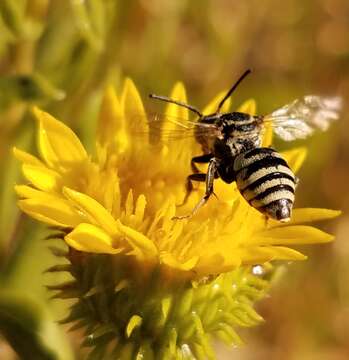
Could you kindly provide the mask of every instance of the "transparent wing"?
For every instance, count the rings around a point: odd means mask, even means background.
[[[324,97],[312,95],[308,95],[300,99],[298,99],[266,116],[263,121],[266,123],[271,122],[275,134],[285,141],[292,141],[298,139],[303,139],[309,136],[317,129],[324,131],[326,131],[331,123],[339,118],[339,113],[342,107],[342,99],[339,97]]]
[[[149,112],[145,114],[136,114],[129,116],[127,120],[135,124],[140,121],[144,121],[144,116],[149,129],[139,131],[136,126],[132,126],[132,135],[139,136],[149,135],[160,140],[178,140],[186,138],[194,137],[197,135],[208,137],[215,137],[217,133],[217,127],[213,124],[207,124],[162,114]]]

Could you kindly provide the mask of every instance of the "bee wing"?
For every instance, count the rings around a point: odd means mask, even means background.
[[[197,135],[209,137],[214,137],[218,128],[213,124],[207,124],[196,121],[190,121],[190,120],[158,113],[148,112],[144,114],[133,114],[128,120],[135,124],[139,121],[144,121],[144,116],[148,126],[148,130],[138,130],[136,126],[133,126],[132,135],[139,136],[150,136],[154,139],[165,141],[175,140],[179,140],[187,138],[193,138]]]
[[[342,107],[342,99],[339,97],[324,97],[312,95],[308,95],[300,99],[298,99],[266,116],[263,122],[271,122],[273,127],[274,133],[282,139],[286,141],[292,141],[298,139],[303,139],[309,136],[317,129],[324,131],[326,131],[331,123],[338,119],[340,111]]]

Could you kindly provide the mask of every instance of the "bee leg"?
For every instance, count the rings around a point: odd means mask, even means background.
[[[182,203],[177,206],[181,206],[185,205],[191,193],[194,189],[192,181],[205,182],[206,180],[206,174],[197,172],[199,173],[195,173],[188,176],[186,180],[186,194],[184,198]]]
[[[189,218],[196,214],[199,209],[206,204],[206,203],[210,197],[213,193],[213,188],[214,178],[215,180],[218,165],[217,164],[217,160],[214,158],[210,160],[207,173],[205,179],[206,185],[206,189],[205,194],[197,204],[189,215],[175,217],[172,219],[180,219]]]
[[[300,181],[298,177],[295,176],[294,183],[295,181],[295,187],[297,187],[299,183],[299,181]]]
[[[192,158],[191,161],[191,166],[193,173],[199,173],[200,171],[195,164],[196,163],[207,163],[213,158],[213,154],[209,153],[210,154],[205,154],[198,156]]]
[[[269,220],[268,216],[264,215],[264,224],[266,228],[268,228]]]

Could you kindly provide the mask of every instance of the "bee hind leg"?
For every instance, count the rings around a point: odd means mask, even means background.
[[[200,171],[195,164],[198,163],[207,163],[213,158],[213,154],[205,154],[191,158],[191,166],[193,173],[194,174],[189,175],[186,180],[186,194],[182,202],[183,203],[178,204],[179,207],[185,205],[192,191],[194,191],[193,182],[192,184],[193,181],[204,182],[206,181],[206,174],[200,172]]]
[[[295,188],[298,186],[299,182],[300,181],[298,177],[295,176],[294,180],[295,186]]]
[[[186,193],[182,203],[177,206],[182,206],[186,204],[190,195],[194,189],[193,185],[193,181],[201,182],[205,182],[206,180],[206,174],[202,173],[196,173],[189,175],[186,180]]]
[[[209,164],[207,174],[205,175],[206,189],[205,194],[195,206],[190,214],[183,216],[177,216],[172,219],[182,219],[189,218],[196,214],[201,207],[204,206],[209,199],[212,194],[214,194],[213,187],[215,177],[216,179],[216,175],[218,164],[217,166],[217,162],[214,158],[212,159],[211,159]],[[198,174],[191,174],[194,175],[200,175]]]
[[[209,153],[210,154],[205,154],[198,156],[193,157],[191,160],[191,166],[193,173],[200,173],[200,171],[196,165],[196,163],[209,163],[209,161],[213,158],[213,154]]]

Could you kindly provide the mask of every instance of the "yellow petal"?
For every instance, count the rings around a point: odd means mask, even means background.
[[[295,174],[296,174],[302,165],[306,157],[307,153],[307,151],[305,147],[301,147],[282,152],[282,154],[286,160],[288,164]]]
[[[240,266],[243,259],[240,255],[240,249],[235,248],[233,251],[220,251],[218,252],[214,250],[214,246],[211,246],[213,250],[207,249],[204,254],[200,254],[199,260],[195,268],[195,271],[202,274],[208,274],[224,272],[231,270]]]
[[[73,164],[82,162],[88,157],[85,150],[78,138],[71,129],[47,113],[35,107],[33,111],[39,122],[39,147],[42,157],[47,163],[49,165],[53,167],[64,168]]]
[[[270,122],[266,122],[265,125],[263,137],[262,142],[262,147],[269,147],[272,145],[273,137],[273,127],[271,123]]]
[[[140,326],[141,326],[142,322],[142,317],[141,317],[138,315],[133,315],[129,321],[126,328],[126,335],[128,339],[131,335],[134,329]]]
[[[113,247],[113,239],[104,231],[100,228],[91,224],[83,223],[77,226],[74,230],[65,237],[65,240],[68,244],[70,246],[77,250],[82,251],[94,253],[98,253],[115,254],[120,253],[123,249],[117,249]]]
[[[119,232],[125,236],[125,239],[133,249],[135,252],[136,256],[140,257],[143,260],[153,260],[157,254],[157,249],[153,242],[147,237],[143,234],[129,227],[124,225],[118,220],[117,223],[117,228]]]
[[[166,111],[165,112],[166,116],[172,117],[180,119],[188,119],[189,113],[188,109],[184,107],[180,106],[176,104],[169,103],[166,107]],[[187,98],[185,88],[182,82],[177,82],[173,88],[171,92],[169,97],[172,99],[182,102],[187,103]],[[172,123],[166,124],[165,122],[164,127],[164,129],[168,129],[167,128],[171,129]]]
[[[260,233],[253,239],[253,243],[257,243],[259,245],[277,245],[306,244],[323,243],[332,241],[334,237],[316,228],[310,226],[296,225],[289,226],[269,229]]]
[[[52,225],[66,227],[74,227],[81,223],[85,218],[76,212],[74,208],[66,201],[57,197],[35,190],[39,193],[34,197],[23,200],[19,200],[18,205],[20,209],[32,217],[42,222]]]
[[[176,259],[173,254],[165,252],[160,254],[160,262],[170,267],[181,270],[186,271],[188,271],[194,268],[198,262],[199,258],[199,256],[194,256],[192,257],[188,260],[184,262],[181,262]]]
[[[62,179],[60,175],[55,171],[43,166],[29,165],[24,164],[22,167],[23,175],[37,188],[49,192],[53,192],[59,190],[61,186],[60,184]]]
[[[237,110],[239,112],[246,113],[254,116],[256,113],[257,107],[256,102],[254,99],[251,99],[247,100],[241,105],[240,106]]]
[[[40,196],[47,196],[47,193],[38,190],[26,185],[15,185],[14,188],[18,196],[24,198],[32,198],[36,197],[37,193]]]
[[[30,165],[39,166],[44,166],[43,162],[34,156],[15,147],[13,149],[13,153],[16,158],[23,163]]]
[[[125,125],[128,130],[128,134],[131,135],[137,133],[143,133],[145,134],[149,131],[148,126],[146,119],[145,112],[142,100],[136,87],[131,79],[127,78],[125,81],[123,90],[121,98],[121,103],[124,114],[125,120]]]
[[[110,143],[115,141],[116,149],[120,153],[124,152],[128,145],[128,140],[125,129],[125,118],[123,115],[121,104],[118,99],[112,86],[109,86],[105,91],[102,101],[101,107],[98,118],[97,141],[102,147]]]
[[[165,112],[165,119],[162,125],[162,143],[170,147],[169,154],[174,161],[180,164],[189,163],[190,153],[188,150],[191,149],[194,139],[193,126],[189,125],[186,123],[189,118],[189,110],[183,107],[173,104],[167,104]],[[187,98],[184,85],[180,82],[177,82],[173,88],[169,97],[182,102],[187,103]],[[169,142],[170,138],[172,140],[168,135],[172,132],[179,135],[176,141]],[[170,160],[162,160],[167,162]]]
[[[305,260],[307,257],[301,253],[295,250],[286,247],[276,246],[263,246],[258,247],[252,246],[253,247],[241,249],[241,257],[244,264],[262,264],[269,261],[276,260]]]
[[[64,200],[58,195],[50,194],[44,191],[38,190],[30,186],[24,185],[15,185],[14,189],[19,197],[26,198],[34,198],[39,200],[46,201],[50,198],[52,200],[62,200],[66,203],[66,200]]]
[[[222,91],[216,96],[211,101],[204,109],[202,112],[203,114],[207,115],[215,113],[220,102],[224,97],[226,95],[227,91]],[[228,98],[225,102],[223,106],[220,111],[221,113],[228,112],[230,108],[231,104],[231,98]]]
[[[165,119],[162,125],[162,129],[163,141],[165,144],[168,139],[167,134],[176,129],[183,130],[180,124],[186,122],[184,121],[189,119],[189,111],[185,108],[175,104],[167,104],[165,112]],[[185,88],[182,82],[177,82],[173,88],[171,92],[169,97],[172,99],[186,103],[187,103],[187,98]],[[182,142],[179,140],[176,144],[177,149],[184,145],[177,145]]]
[[[134,220],[137,225],[141,224],[143,220],[145,208],[146,206],[146,199],[144,195],[142,193],[137,199],[135,209],[135,216]]]
[[[91,223],[99,225],[103,229],[109,234],[113,237],[119,235],[117,228],[117,224],[112,216],[99,202],[85,194],[79,192],[68,188],[64,186],[63,193],[78,209],[84,213]]]
[[[337,217],[341,215],[341,211],[335,210],[316,208],[297,208],[292,211],[292,217],[290,222],[286,223],[282,223],[275,221],[275,226],[286,226],[304,223],[320,221],[330,219]]]

